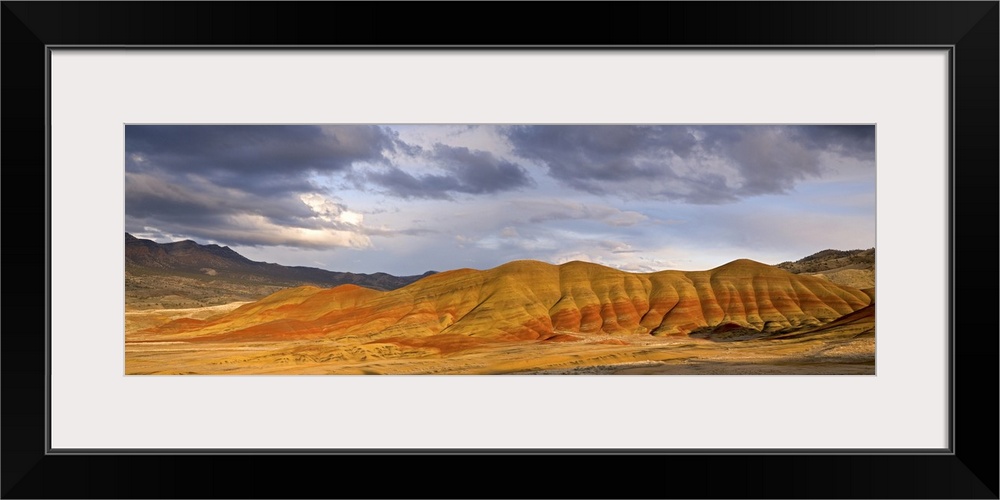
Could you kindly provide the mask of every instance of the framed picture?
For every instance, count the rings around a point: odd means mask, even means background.
[[[124,125],[125,375],[875,375],[876,126],[872,124],[803,125],[467,124],[212,124]],[[453,56],[411,53],[401,58],[370,56],[380,66],[452,64]],[[686,61],[655,56],[633,66],[632,75],[665,67],[681,72]],[[307,65],[365,73],[345,59],[323,55]],[[587,72],[614,59],[597,57],[573,68],[564,62],[561,74]],[[476,55],[481,69],[501,70],[509,55]],[[525,56],[518,60],[546,64],[557,64],[560,57]],[[541,75],[549,86],[563,86],[580,76],[558,83],[555,75]],[[433,92],[417,88],[406,100]]]
[[[699,484],[688,497],[997,497],[996,431],[976,422],[996,422],[996,339],[956,312],[956,298],[982,294],[967,263],[996,261],[976,226],[994,228],[997,168],[997,3],[641,4],[611,8],[651,38],[567,32],[574,45],[511,45],[491,29],[454,28],[453,40],[399,38],[414,15],[471,8],[365,4],[115,4],[6,2],[3,11],[6,102],[4,112],[8,186],[45,186],[44,212],[36,198],[8,208],[8,216],[30,213],[31,255],[16,237],[8,255],[45,256],[45,280],[7,305],[45,319],[44,324],[21,324],[4,336],[4,454],[3,496],[301,496],[294,485],[259,473],[251,485],[223,472],[248,465],[274,471],[349,464],[352,496],[367,496],[380,468],[402,469],[397,486],[380,487],[375,496],[411,496],[426,481],[410,462],[447,459],[455,474],[489,480],[476,455],[568,473],[596,466],[614,476],[648,467],[632,491],[609,479],[574,485],[550,481],[551,495],[666,496],[664,470]],[[716,267],[737,276],[788,260],[779,279],[790,288],[766,297],[724,273],[675,277],[729,298],[716,319],[700,298],[701,319],[646,321],[658,294],[630,295],[632,317],[607,304],[615,325],[589,328],[584,305],[558,308],[538,297],[549,273],[576,290],[612,279],[654,290],[665,267],[664,239],[649,239],[655,221],[693,272]],[[128,253],[130,243],[156,253],[175,235],[197,239],[184,250],[253,262],[289,262],[268,276],[317,268],[353,272],[350,280],[414,278],[339,289],[336,310],[306,311],[325,282],[295,281],[295,298],[268,309],[266,322],[255,304],[286,284],[249,278],[205,297],[157,289],[166,260],[145,261]],[[407,292],[405,310],[457,308],[379,332],[343,323],[353,317],[396,319],[383,297],[420,278],[440,282],[443,291]],[[877,268],[799,269],[791,256],[834,240],[877,257]],[[450,293],[488,268],[505,270],[485,322]],[[208,259],[191,268],[189,280],[218,279],[221,268]],[[550,323],[524,330],[534,300],[545,305]],[[769,340],[750,365],[720,362]],[[653,154],[673,154],[669,180],[648,160]],[[578,15],[607,23],[608,11],[583,3]],[[525,496],[514,483],[491,486],[489,496]],[[355,247],[355,268],[336,267],[346,253],[315,250]],[[760,304],[783,300],[798,310],[769,312]],[[494,19],[523,20],[525,12],[512,6]],[[347,148],[316,150],[315,134]],[[650,336],[638,358],[630,333]],[[737,479],[716,481],[712,471],[736,469]],[[353,146],[388,142],[368,157]],[[240,309],[176,313],[181,308],[236,307]],[[344,336],[328,340],[334,313]],[[679,348],[711,354],[675,360]],[[719,19],[694,32],[690,19]],[[429,363],[406,357],[415,352],[436,354]],[[818,332],[839,342],[807,344]],[[319,19],[352,26],[332,32]],[[370,25],[395,33],[372,39]],[[700,232],[670,228],[695,221]],[[181,478],[210,478],[207,488]],[[234,142],[260,145],[233,153]],[[851,252],[821,257],[862,259]]]

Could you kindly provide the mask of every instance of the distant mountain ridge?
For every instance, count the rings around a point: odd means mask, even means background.
[[[125,233],[125,246],[126,250],[125,259],[126,265],[135,265],[166,269],[187,268],[197,265],[212,265],[222,268],[232,268],[254,264],[255,263],[226,246],[222,247],[214,244],[202,245],[190,240],[186,240],[169,243],[158,243],[151,240],[136,238],[129,233]]]
[[[394,290],[434,273],[433,271],[417,276],[396,276],[385,273],[370,274],[329,271],[317,268],[298,266],[287,266],[250,260],[227,246],[200,244],[191,240],[163,243],[137,238],[125,232],[125,257],[126,303],[137,308],[160,307],[196,307],[261,298],[280,289],[306,285],[326,288],[346,284],[351,284],[382,291]]]
[[[779,263],[776,267],[795,273],[809,273],[834,272],[846,269],[860,269],[873,270],[875,265],[875,248],[868,249],[840,250],[826,249],[793,262],[787,262]]]
[[[827,279],[838,284],[850,286],[861,289],[875,287],[875,248],[868,249],[842,250],[827,249],[808,256],[794,262],[784,262],[774,266],[796,274],[806,274]]]

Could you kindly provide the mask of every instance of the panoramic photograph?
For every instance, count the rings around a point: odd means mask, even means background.
[[[311,124],[307,125],[125,125],[124,162],[124,374],[130,375],[875,375],[876,140],[875,125],[809,125]]]

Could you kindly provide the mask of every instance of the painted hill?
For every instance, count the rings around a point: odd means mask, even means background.
[[[784,262],[775,266],[788,271],[797,274],[807,274],[822,278],[827,279],[837,284],[850,286],[856,288],[871,288],[875,286],[875,248],[863,250],[859,249],[846,251],[829,249],[821,251],[794,262]]]
[[[413,347],[433,347],[444,353],[500,341],[572,340],[579,335],[710,335],[742,330],[765,335],[827,324],[869,306],[873,298],[864,292],[809,275],[798,275],[751,260],[738,260],[707,271],[690,272],[676,271],[636,274],[578,261],[556,266],[536,261],[514,261],[486,271],[461,269],[434,274],[397,290],[379,291],[349,284],[327,289],[307,286],[284,290],[208,320],[184,319],[138,333],[145,339],[181,339],[211,342],[244,342],[353,337],[360,342],[374,342]]]
[[[126,304],[132,308],[187,307],[214,305],[237,301],[257,300],[281,289],[306,285],[328,287],[346,284],[353,284],[378,290],[394,290],[428,275],[398,277],[384,273],[366,274],[343,272],[333,272],[311,267],[292,267],[250,260],[226,246],[202,245],[190,240],[162,244],[125,233],[125,264]]]

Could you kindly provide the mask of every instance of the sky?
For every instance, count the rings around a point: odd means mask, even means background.
[[[532,259],[558,264],[579,259],[633,272],[710,269],[741,257],[772,264],[801,258],[821,250],[875,247],[875,125],[127,125],[125,129],[125,230],[137,237],[167,242],[185,239],[228,246],[253,260],[342,271],[409,275],[460,268],[488,269],[513,260]]]

